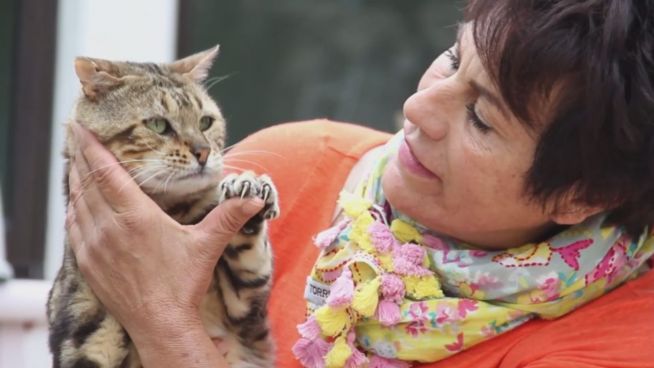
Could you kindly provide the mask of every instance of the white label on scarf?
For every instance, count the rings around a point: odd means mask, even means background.
[[[317,306],[321,306],[325,304],[327,298],[330,294],[329,286],[313,279],[308,276],[305,291],[305,299],[310,302]]]

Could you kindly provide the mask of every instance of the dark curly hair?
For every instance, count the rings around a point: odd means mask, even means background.
[[[473,21],[475,43],[482,61],[510,109],[530,129],[539,133],[539,138],[533,164],[527,175],[527,191],[530,197],[542,203],[570,198],[578,203],[594,207],[600,206],[611,209],[608,221],[625,227],[633,235],[641,233],[644,227],[654,223],[654,0],[470,0],[465,12],[466,21]],[[539,123],[532,108],[538,101],[553,101],[546,124]]]

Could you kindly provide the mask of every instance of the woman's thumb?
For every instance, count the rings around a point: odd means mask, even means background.
[[[247,221],[256,214],[263,208],[264,204],[262,200],[258,198],[233,198],[222,203],[215,208],[199,223],[195,226],[203,233],[202,245],[208,245],[217,250],[222,250]]]

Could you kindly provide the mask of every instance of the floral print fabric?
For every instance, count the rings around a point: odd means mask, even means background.
[[[429,362],[439,360],[515,327],[533,318],[557,318],[598,297],[631,278],[638,276],[654,252],[654,238],[647,228],[639,238],[630,238],[622,228],[605,225],[605,215],[599,215],[559,233],[546,241],[500,251],[485,251],[435,234],[388,206],[380,186],[380,178],[387,161],[403,137],[400,133],[387,144],[386,155],[354,194],[342,194],[341,201],[346,219],[316,237],[316,242],[323,250],[309,277],[305,294],[308,304],[308,320],[299,328],[302,339],[293,350],[306,367],[375,367],[407,367],[411,361]]]

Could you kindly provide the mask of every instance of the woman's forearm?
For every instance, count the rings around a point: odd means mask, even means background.
[[[206,332],[200,321],[193,319],[189,321],[176,320],[166,323],[162,321],[152,323],[129,332],[131,337],[137,348],[142,364],[145,368],[151,367],[174,368],[180,367],[197,368],[228,368],[227,363]]]

